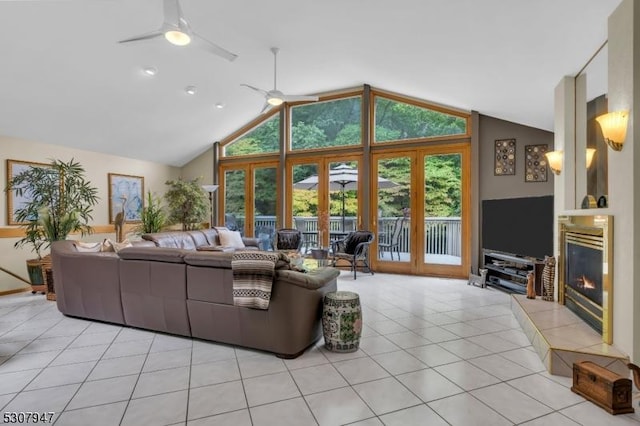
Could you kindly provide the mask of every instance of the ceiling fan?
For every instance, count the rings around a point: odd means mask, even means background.
[[[202,37],[193,31],[187,21],[184,17],[178,0],[163,0],[164,21],[160,28],[154,31],[118,41],[121,43],[126,43],[150,39],[163,36],[171,43],[178,46],[184,46],[190,44],[193,40],[195,45],[232,62],[238,56]]]
[[[263,95],[266,101],[261,113],[264,112],[272,106],[276,106],[280,105],[284,102],[307,101],[319,101],[319,96],[291,95],[286,95],[277,89],[277,55],[279,51],[278,47],[273,47],[270,49],[274,56],[274,89],[268,91],[246,84],[241,84],[241,85],[249,88]]]

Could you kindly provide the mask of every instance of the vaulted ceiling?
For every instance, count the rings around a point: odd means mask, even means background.
[[[181,0],[183,13],[195,32],[240,56],[233,63],[193,46],[175,47],[161,38],[123,45],[116,41],[156,29],[163,21],[162,0],[51,0],[47,1],[0,1],[0,135],[97,151],[180,166],[258,115],[265,100],[241,84],[245,83],[269,90],[273,85],[273,59],[269,48],[279,46],[278,89],[291,94],[315,94],[364,84],[548,130],[553,130],[553,89],[563,75],[575,75],[606,39],[607,18],[621,0],[296,0]],[[159,71],[153,78],[141,72],[144,67],[154,67]],[[197,87],[194,96],[184,93],[187,86]]]

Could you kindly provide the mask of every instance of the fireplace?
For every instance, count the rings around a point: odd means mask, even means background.
[[[612,252],[610,248],[612,241],[612,217],[601,215],[596,216],[560,216],[559,221],[559,247],[560,251],[558,280],[559,288],[559,302],[564,304],[603,336],[603,342],[611,344],[612,338],[612,275],[608,265],[612,264]]]

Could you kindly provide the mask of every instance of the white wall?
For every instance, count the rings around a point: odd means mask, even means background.
[[[634,122],[640,122],[640,69],[634,69],[634,63],[640,65],[640,5],[635,5],[633,0],[624,0],[609,18],[608,27],[608,99],[609,111],[627,109],[631,111],[625,146],[621,152],[608,151],[609,186],[608,193],[609,208],[590,210],[575,210],[575,137],[573,130],[574,92],[571,78],[564,78],[556,89],[556,110],[555,121],[556,147],[564,147],[565,157],[564,167],[561,175],[555,181],[556,214],[585,215],[600,214],[613,216],[613,294],[613,345],[629,355],[632,361],[638,362],[640,358],[640,226],[636,226],[635,218],[640,218],[640,147],[635,148]]]
[[[210,148],[186,164],[182,168],[182,177],[186,180],[191,180],[197,178],[202,178],[202,185],[213,184],[213,149]]]
[[[74,157],[85,169],[88,180],[98,188],[99,203],[94,209],[92,226],[109,225],[108,206],[108,173],[114,173],[143,176],[145,192],[150,190],[158,195],[165,194],[165,181],[169,179],[177,179],[181,172],[180,168],[138,160],[52,145],[0,136],[0,176],[2,176],[2,188],[6,188],[6,159],[40,162],[47,162],[51,159],[58,159],[67,161]],[[35,256],[28,248],[16,249],[12,246],[19,238],[0,238],[0,266],[27,278],[25,260]],[[24,283],[0,271],[0,292],[25,287]],[[8,221],[7,212],[6,195],[0,196],[0,214],[2,218],[0,222],[0,231],[6,231]],[[83,239],[96,241],[107,237],[115,238],[115,234],[95,234]],[[0,237],[4,235],[0,232]]]
[[[640,119],[640,6],[632,0],[624,0],[609,18],[608,97],[609,112],[628,108],[631,112],[625,146],[621,152],[609,151],[608,163],[609,171],[609,209],[614,218],[614,279],[614,344],[626,352],[637,362],[640,358],[640,230],[635,220],[640,218],[640,147],[636,147],[634,123]]]

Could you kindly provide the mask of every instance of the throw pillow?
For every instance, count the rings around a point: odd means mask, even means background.
[[[125,240],[119,243],[115,242],[112,243],[114,250],[116,253],[120,251],[122,249],[133,246],[131,242],[130,243],[128,239],[125,239]]]
[[[240,248],[245,248],[244,242],[243,242],[241,234],[237,231],[233,231],[218,229],[218,234],[220,241],[220,245],[227,247]]]
[[[111,241],[110,239],[106,239],[104,242],[104,247],[103,251],[115,251],[116,253],[120,251],[121,249],[133,246],[131,242],[127,239],[119,243],[117,242]]]
[[[74,244],[78,252],[100,252],[102,248],[102,243],[98,242],[88,242],[76,241]]]
[[[364,232],[354,232],[349,234],[345,241],[345,253],[350,254],[354,254],[357,246],[361,243],[368,242],[369,240],[369,234]]]
[[[107,238],[108,239],[104,239],[102,243],[102,252],[113,252],[115,251],[112,244],[111,240]]]

